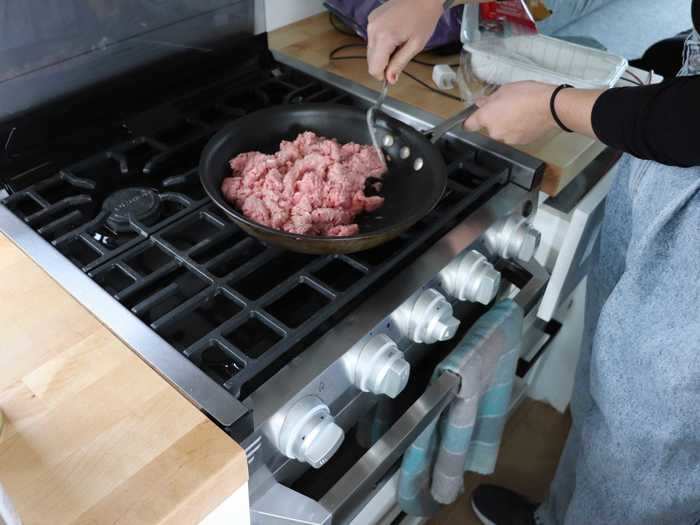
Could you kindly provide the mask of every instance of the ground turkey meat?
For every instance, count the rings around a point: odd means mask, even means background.
[[[380,178],[386,170],[373,146],[365,146],[352,143],[341,145],[336,140],[320,137],[310,131],[300,134],[293,142],[283,141],[278,152],[272,155],[255,152],[241,153],[230,161],[233,176],[223,179],[222,191],[225,198],[243,212],[245,216],[262,224],[291,233],[324,236],[347,236],[357,234],[359,229],[353,219],[362,212],[372,212],[384,204],[381,196],[366,196],[365,187],[368,178]],[[381,188],[381,183],[372,183],[375,190]]]

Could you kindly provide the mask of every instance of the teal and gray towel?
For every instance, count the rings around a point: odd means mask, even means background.
[[[520,351],[523,317],[523,310],[513,300],[505,300],[494,307],[478,320],[455,349],[436,369],[434,379],[444,373],[453,373],[461,376],[461,387],[454,401],[419,437],[404,455],[399,482],[399,503],[407,514],[422,516],[434,514],[440,504],[449,504],[456,500],[462,490],[464,471],[471,471],[489,475],[494,469],[509,406],[516,367]]]

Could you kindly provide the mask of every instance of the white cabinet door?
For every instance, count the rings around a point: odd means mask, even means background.
[[[199,525],[250,525],[250,514],[248,488],[248,484],[246,483],[227,499],[214,511],[203,520]]]

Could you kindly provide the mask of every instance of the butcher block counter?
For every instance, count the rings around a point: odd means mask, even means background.
[[[0,438],[0,479],[25,524],[170,524],[185,525],[198,523],[247,482],[247,466],[243,450],[140,359],[16,247],[0,233],[0,407],[5,414],[5,427]]]
[[[324,13],[300,21],[269,33],[269,46],[273,51],[335,74],[375,90],[380,89],[380,84],[367,74],[366,60],[346,60],[330,61],[329,54],[339,46],[362,43],[359,38],[342,34],[331,25],[328,15]],[[518,148],[545,162],[547,166],[542,188],[547,194],[556,195],[596,157],[606,148],[602,143],[583,136],[563,133],[557,131],[550,134],[538,142]],[[389,96],[406,103],[445,118],[455,114],[464,108],[463,103],[432,92],[404,74],[396,85],[390,89]],[[408,66],[407,71],[433,86],[431,67],[413,63]],[[418,57],[427,62],[457,64],[460,56],[439,56],[431,54],[425,54]],[[356,56],[365,54],[365,49],[351,48],[339,52],[337,56]],[[451,94],[460,95],[456,88]]]

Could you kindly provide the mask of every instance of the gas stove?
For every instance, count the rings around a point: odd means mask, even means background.
[[[226,122],[270,105],[330,102],[367,108],[377,93],[299,64],[269,61],[254,70],[233,71],[125,116],[118,124],[107,126],[98,140],[77,140],[82,145],[49,160],[41,155],[5,177],[7,194],[0,207],[0,229],[161,375],[247,449],[255,523],[265,523],[280,511],[269,508],[287,501],[292,522],[299,511],[320,515],[319,523],[348,513],[346,501],[333,512],[310,498],[309,466],[329,470],[365,451],[343,443],[344,434],[357,430],[358,421],[384,398],[398,398],[406,408],[425,390],[429,369],[463,330],[498,296],[515,296],[529,312],[547,279],[528,265],[538,237],[527,220],[537,207],[537,190],[543,167],[539,161],[479,136],[453,132],[438,143],[449,169],[448,189],[436,209],[397,239],[372,250],[349,255],[312,256],[286,252],[248,236],[222,214],[204,194],[196,168],[205,142]],[[384,111],[420,130],[436,124],[436,118],[390,99]],[[80,129],[70,129],[71,137],[80,136]],[[332,475],[322,475],[328,489]]]

